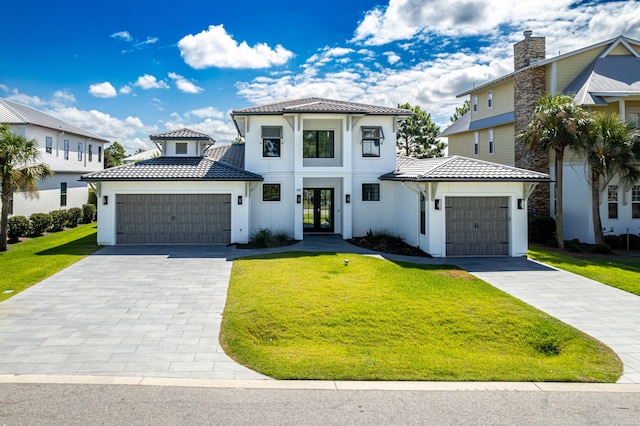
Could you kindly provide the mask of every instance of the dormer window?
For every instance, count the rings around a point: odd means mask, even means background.
[[[175,151],[176,155],[187,155],[188,151],[188,144],[183,142],[177,142],[175,145]]]

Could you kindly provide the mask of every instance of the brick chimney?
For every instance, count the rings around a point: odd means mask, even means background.
[[[546,67],[540,66],[514,73],[514,129],[516,135],[526,128],[533,115],[538,99],[546,94]],[[514,45],[514,71],[521,70],[545,59],[545,37],[532,37],[532,31],[528,30],[524,32],[524,39]],[[515,163],[516,167],[542,172],[549,173],[549,153],[531,150],[518,140],[515,140]],[[550,214],[550,189],[548,184],[540,184],[529,199],[528,205],[530,214],[546,216]]]

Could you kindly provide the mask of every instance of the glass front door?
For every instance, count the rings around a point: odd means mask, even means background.
[[[334,194],[333,188],[315,189],[303,189],[303,226],[304,232],[334,232],[334,210],[333,206]]]

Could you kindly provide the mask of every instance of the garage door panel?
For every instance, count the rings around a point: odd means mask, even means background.
[[[124,244],[226,244],[230,242],[231,205],[230,200],[230,194],[117,194],[117,243]]]
[[[508,237],[508,197],[446,197],[446,255],[508,255],[509,246]]]

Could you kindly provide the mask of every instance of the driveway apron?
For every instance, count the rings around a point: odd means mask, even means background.
[[[234,249],[222,246],[115,246],[103,249],[0,304],[0,374],[30,374],[143,376],[236,379],[268,379],[234,362],[220,348],[218,339],[232,263],[229,253]]]

